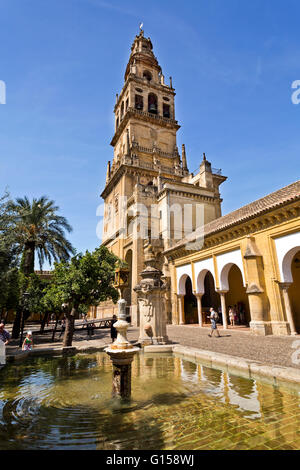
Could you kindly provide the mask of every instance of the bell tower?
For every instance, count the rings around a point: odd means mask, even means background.
[[[175,92],[170,78],[170,85],[165,84],[164,75],[156,57],[153,52],[153,47],[150,38],[145,38],[143,29],[132,44],[130,57],[126,69],[124,78],[125,82],[120,94],[116,96],[116,103],[114,108],[115,120],[115,133],[110,144],[114,147],[114,157],[112,165],[113,170],[121,160],[123,156],[138,159],[140,164],[152,165],[159,158],[161,165],[172,168],[181,163],[180,162],[176,141],[176,133],[180,126],[175,119],[175,109],[174,102]]]
[[[186,146],[182,144],[182,156],[180,156],[177,145],[177,132],[180,127],[175,117],[175,90],[172,83],[172,77],[167,85],[162,70],[154,54],[151,39],[144,36],[144,31],[140,30],[133,42],[129,59],[125,72],[123,89],[116,96],[114,109],[115,123],[114,134],[111,141],[113,152],[112,162],[108,162],[105,187],[101,195],[105,203],[102,243],[128,264],[130,271],[130,280],[128,288],[124,293],[130,313],[132,323],[138,325],[139,321],[136,293],[133,289],[138,283],[144,267],[144,253],[150,243],[167,283],[170,275],[168,265],[162,252],[186,236],[184,224],[187,219],[186,205],[189,206],[189,228],[194,231],[198,224],[195,215],[196,206],[203,206],[203,223],[207,223],[221,215],[221,200],[218,186],[226,179],[219,170],[214,170],[206,159],[201,164],[199,173],[195,175],[188,170]],[[97,316],[105,316],[106,311],[111,315],[113,306],[100,305],[97,309]],[[170,298],[166,301],[168,318],[172,317]],[[176,213],[170,208],[176,206]]]

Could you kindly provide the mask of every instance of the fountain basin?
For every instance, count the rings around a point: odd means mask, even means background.
[[[80,354],[70,357],[27,357],[23,363],[9,363],[0,372],[0,450],[45,449],[69,449],[130,450],[149,449],[158,450],[219,449],[300,449],[300,443],[297,424],[300,418],[300,388],[279,387],[208,366],[199,361],[192,361],[171,353],[152,354],[142,352],[134,355],[131,365],[132,381],[132,394],[130,403],[111,399],[112,363],[107,353]]]

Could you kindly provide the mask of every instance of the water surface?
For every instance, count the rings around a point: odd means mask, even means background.
[[[111,398],[112,365],[106,353],[79,355],[66,358],[33,358],[21,364],[8,364],[0,373],[0,449],[156,449],[300,449],[300,391],[283,389],[233,375],[184,360],[171,354],[157,355],[139,354],[135,357],[132,368],[132,402],[122,404]]]

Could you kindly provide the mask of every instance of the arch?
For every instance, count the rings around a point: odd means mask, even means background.
[[[150,82],[152,79],[152,73],[151,75],[150,71],[146,70],[144,70],[143,74],[143,78],[145,78]]]
[[[140,110],[142,111],[143,109],[143,96],[141,95],[136,94],[135,97],[135,109]]]
[[[185,295],[186,293],[186,281],[189,276],[188,274],[183,274],[180,278],[178,284],[178,294],[181,295]]]
[[[204,281],[207,273],[210,272],[208,269],[202,269],[199,273],[197,277],[197,293],[201,293],[204,294],[205,292],[205,290]]]
[[[212,306],[215,310],[219,310],[220,306],[220,297],[219,293],[215,290],[215,280],[213,275],[210,270],[206,270],[206,272],[203,272],[201,276],[203,276],[203,291],[200,293],[203,293],[202,298],[202,314],[205,314],[203,319],[205,324],[207,321],[206,314],[209,314],[209,310]]]
[[[215,282],[214,267],[214,265],[213,258],[208,258],[203,260],[199,261],[194,264],[196,283],[196,292],[199,293],[204,293],[204,280],[206,275],[208,271],[210,272]]]
[[[229,319],[228,314],[230,307],[235,308],[236,312],[235,325],[240,325],[247,326],[251,320],[249,303],[248,296],[246,292],[246,288],[243,283],[243,278],[242,273],[240,269],[236,264],[232,263],[228,263],[222,270],[224,275],[225,281],[223,281],[223,285],[227,288],[221,288],[228,291],[225,297],[227,321]]]
[[[220,285],[221,290],[229,290],[228,279],[229,271],[233,265],[236,265],[239,269],[241,273],[243,285],[245,286],[245,280],[243,267],[243,263],[240,249],[228,252],[227,252],[217,256],[216,258],[218,269]]]
[[[156,95],[153,93],[149,93],[148,98],[148,112],[152,114],[157,114],[158,108],[158,102],[157,95]]]
[[[288,290],[289,297],[291,310],[293,317],[296,330],[298,334],[300,331],[300,248],[298,248],[290,262],[290,270],[291,274],[292,282]]]
[[[171,117],[170,106],[171,105],[163,103],[163,117],[165,118],[169,118]]]
[[[193,293],[192,282],[190,276],[187,276],[185,280],[185,285],[184,306],[184,314],[185,324],[193,324],[198,323],[197,304],[197,300],[194,294]]]
[[[300,251],[300,245],[289,250],[284,256],[282,260],[282,264],[281,269],[283,278],[283,282],[293,282],[292,267],[292,262],[297,253]]]
[[[243,286],[244,284],[244,280],[242,272],[239,265],[238,264],[231,262],[229,262],[223,266],[220,275],[220,286],[221,290],[229,290],[229,273],[232,267],[235,266],[238,268],[241,274]]]
[[[294,256],[300,249],[300,231],[292,233],[274,239],[276,250],[280,275],[280,280],[283,282],[292,282],[291,267],[291,263]]]
[[[185,282],[188,275],[193,280],[192,275],[191,264],[186,264],[188,265],[184,265],[176,267],[177,288],[177,294],[180,295],[185,295]]]

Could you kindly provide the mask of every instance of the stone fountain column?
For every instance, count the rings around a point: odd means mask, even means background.
[[[126,302],[123,298],[118,301],[118,321],[114,325],[118,333],[116,341],[104,350],[111,358],[113,365],[112,397],[119,397],[123,399],[129,399],[131,395],[131,364],[135,355],[140,349],[132,346],[127,339],[127,330],[129,326],[128,322],[126,320]]]
[[[140,316],[140,328],[139,343],[143,346],[153,344],[168,344],[169,342],[166,329],[167,319],[167,315],[165,309],[164,295],[166,287],[161,278],[162,272],[154,267],[156,260],[150,244],[145,251],[145,268],[140,274],[142,278],[140,284],[136,285],[134,289],[138,296],[138,301]]]

